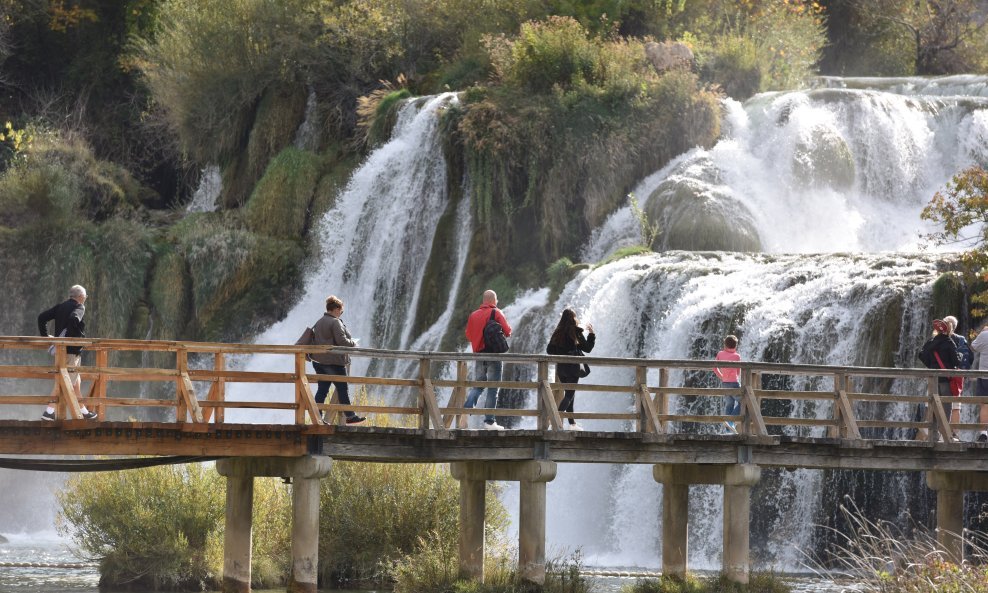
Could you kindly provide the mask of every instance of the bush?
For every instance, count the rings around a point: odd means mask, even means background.
[[[381,570],[402,557],[422,550],[422,536],[426,543],[446,542],[453,546],[458,541],[459,491],[457,483],[443,466],[420,464],[385,464],[337,462],[328,476],[321,481],[320,572],[322,582],[339,584],[352,580],[382,582],[388,575]],[[508,516],[503,507],[492,493],[489,486],[486,518],[490,536],[505,530]],[[442,552],[429,548],[428,556]]]
[[[132,50],[134,63],[142,72],[157,104],[184,151],[199,163],[223,163],[236,156],[253,121],[254,111],[265,91],[299,79],[298,65],[304,48],[314,42],[313,9],[319,4],[318,0],[259,1],[255,0],[171,0],[160,4],[157,26],[151,38],[135,39]]]
[[[286,148],[275,157],[256,186],[246,206],[245,217],[249,230],[276,238],[297,239],[305,234],[310,207],[321,170],[322,161],[317,155],[295,148]]]
[[[215,575],[209,568],[206,556],[207,537],[222,525],[224,500],[222,479],[211,467],[189,465],[185,466],[164,466],[103,474],[81,474],[70,477],[64,489],[57,494],[60,510],[57,527],[62,534],[67,533],[86,556],[100,561],[100,587],[127,585],[153,589],[199,589]]]

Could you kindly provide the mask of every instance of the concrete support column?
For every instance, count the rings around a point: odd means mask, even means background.
[[[958,471],[928,471],[926,477],[928,487],[937,491],[937,542],[953,561],[962,562],[964,553],[963,526],[964,495],[965,491],[988,491],[988,472]]]
[[[460,522],[459,545],[459,574],[461,578],[474,580],[483,583],[484,579],[484,564],[485,544],[484,540],[486,503],[486,481],[480,480],[460,479],[460,503],[459,514]]]
[[[318,570],[319,479],[329,472],[332,462],[330,457],[309,455],[300,457],[244,457],[220,459],[216,464],[217,473],[227,478],[227,497],[223,587],[225,593],[249,593],[251,578],[251,540],[253,483],[254,477],[272,477],[291,478],[293,482],[292,572],[289,576],[289,593],[312,593],[316,591]]]
[[[544,584],[545,576],[546,482],[523,480],[520,485],[519,540],[519,572],[522,579],[533,583]]]
[[[750,464],[719,464],[715,465],[675,464],[653,466],[653,478],[663,484],[663,573],[684,576],[687,571],[688,490],[691,484],[720,484],[724,486],[724,517],[723,570],[730,580],[741,583],[747,583],[749,578],[749,539],[750,489],[760,478],[760,467]]]
[[[724,487],[723,570],[728,579],[735,582],[745,584],[749,583],[750,569],[749,539],[750,525],[750,500],[751,488],[760,478],[760,467],[749,464],[740,464],[726,467],[724,475]]]
[[[226,477],[226,503],[224,553],[223,593],[249,593],[251,589],[251,560],[253,477]]]
[[[964,491],[941,489],[937,492],[937,526],[936,535],[938,544],[952,561],[959,563],[964,559],[963,525]]]
[[[519,544],[519,573],[523,579],[543,585],[545,576],[545,522],[546,494],[545,483],[552,480],[556,473],[556,463],[549,461],[533,461],[451,462],[451,475],[460,482],[460,539],[459,544],[461,576],[482,581],[484,552],[483,539],[486,481],[520,481]]]
[[[319,478],[294,478],[292,486],[292,568],[288,586],[289,593],[316,593],[318,573],[319,502]]]
[[[688,542],[689,486],[677,484],[663,484],[662,519],[662,574],[667,575],[685,577],[688,569]]]

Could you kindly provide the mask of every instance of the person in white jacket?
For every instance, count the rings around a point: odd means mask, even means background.
[[[981,370],[988,370],[988,324],[985,324],[981,329],[976,337],[970,344],[971,349],[978,354],[978,368]],[[988,442],[988,404],[982,404],[980,410],[979,421],[986,429],[979,433],[976,441],[983,442]],[[978,378],[976,386],[975,395],[981,397],[988,396],[988,378]]]

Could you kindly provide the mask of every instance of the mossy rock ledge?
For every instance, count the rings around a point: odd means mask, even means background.
[[[763,248],[750,211],[735,198],[717,184],[716,172],[711,163],[699,163],[703,171],[700,176],[681,174],[686,170],[675,171],[651,194],[644,209],[649,220],[660,225],[661,233],[653,240],[652,248],[656,250],[727,251],[758,252]],[[694,171],[697,163],[691,163],[690,169]]]

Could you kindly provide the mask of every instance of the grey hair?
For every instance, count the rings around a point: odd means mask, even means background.
[[[949,325],[952,332],[956,329],[958,325],[958,321],[956,317],[952,316],[947,316],[942,319]]]
[[[73,285],[69,290],[68,298],[86,297],[87,295],[86,289],[80,285]]]

